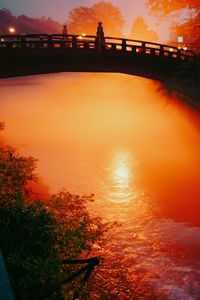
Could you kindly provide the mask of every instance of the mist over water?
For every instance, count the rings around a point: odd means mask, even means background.
[[[109,260],[118,261],[127,269],[129,279],[135,280],[135,274],[141,274],[141,284],[145,283],[156,289],[159,299],[199,299],[200,291],[200,266],[199,262],[200,244],[200,187],[199,183],[200,167],[200,119],[199,115],[177,100],[164,96],[158,83],[142,78],[119,74],[60,73],[56,74],[14,78],[0,81],[0,121],[4,121],[6,125],[4,135],[7,143],[17,147],[20,153],[38,158],[38,173],[49,188],[50,192],[54,192],[64,187],[72,193],[85,194],[95,193],[95,200],[93,210],[107,221],[119,221],[123,225],[112,232],[113,239],[103,250]]]

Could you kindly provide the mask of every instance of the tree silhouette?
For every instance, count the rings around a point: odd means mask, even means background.
[[[69,32],[73,34],[74,33],[81,33],[79,34],[85,33],[91,35],[95,35],[96,33],[98,21],[103,21],[104,30],[107,35],[121,36],[124,23],[120,10],[115,6],[108,2],[101,2],[95,4],[90,8],[82,6],[74,9],[70,11],[69,16],[68,22]]]
[[[157,42],[158,40],[158,36],[156,32],[148,29],[148,25],[145,22],[143,18],[144,17],[139,17],[135,19],[135,20],[132,24],[131,32],[129,36],[130,38],[135,39],[149,41],[153,42]]]
[[[147,0],[147,6],[149,6],[152,13],[153,13],[160,19],[168,18],[172,20],[178,16],[180,16],[181,12],[188,13],[188,17],[182,20],[182,25],[176,27],[178,35],[183,35],[190,44],[195,48],[200,50],[200,0],[184,0],[180,1],[174,0]]]
[[[8,29],[11,25],[12,26],[16,28],[16,33],[19,34],[35,34],[44,33],[48,34],[57,33],[61,33],[62,31],[62,25],[58,22],[50,18],[43,17],[39,18],[31,18],[25,15],[21,15],[17,17],[13,15],[12,14],[10,10],[6,9],[1,9],[0,12],[0,17],[1,23],[0,34],[8,34]]]
[[[77,289],[80,285],[80,279],[65,286],[64,282],[67,277],[75,271],[77,267],[71,266],[63,266],[62,261],[68,259],[76,259],[82,255],[85,256],[91,251],[95,242],[103,242],[101,238],[104,232],[108,229],[108,224],[102,223],[101,218],[92,217],[87,208],[87,202],[93,201],[92,196],[83,196],[73,195],[67,192],[63,191],[51,196],[47,199],[33,200],[30,195],[29,183],[36,180],[36,160],[31,157],[23,157],[13,148],[0,143],[0,248],[4,257],[9,277],[14,294],[16,300],[25,300],[29,299],[36,300],[40,299],[57,300],[72,299],[72,290]],[[4,129],[4,124],[0,121],[0,131]]]
[[[200,4],[199,0],[184,0],[180,1],[174,0],[147,0],[147,6],[149,6],[152,12],[156,14],[157,16],[162,17],[166,17],[175,12],[184,9],[192,9],[196,11],[198,13],[200,9]]]

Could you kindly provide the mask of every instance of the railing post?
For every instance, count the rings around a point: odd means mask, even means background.
[[[96,48],[99,54],[100,52],[101,54],[102,50],[104,50],[105,46],[105,41],[103,29],[102,22],[100,22],[99,20],[97,29],[96,44]]]
[[[160,56],[164,56],[164,49],[163,45],[160,45]]]
[[[146,47],[145,42],[142,42],[141,51],[141,52],[145,54]]]
[[[67,49],[69,45],[67,41],[68,41],[68,29],[67,25],[64,24],[63,27],[63,33],[62,31],[63,37],[61,38],[65,41],[67,42],[65,43],[66,42],[62,43],[62,47],[65,48],[67,47]]]
[[[62,31],[63,35],[63,39],[66,40],[68,39],[68,30],[67,25],[63,25],[63,33]]]
[[[181,60],[181,49],[178,49],[177,52],[177,59],[180,60]]]
[[[51,35],[48,35],[48,43],[47,47],[49,48],[53,48],[52,37]]]
[[[25,36],[21,36],[21,48],[26,48],[26,41]]]
[[[63,36],[67,36],[68,34],[68,30],[67,25],[63,25]]]
[[[74,36],[72,38],[72,48],[75,49],[77,48],[77,38],[78,37]]]
[[[122,51],[125,52],[126,52],[126,39],[122,39]]]
[[[111,48],[113,53],[117,52],[116,51],[116,44],[112,43],[112,44]]]

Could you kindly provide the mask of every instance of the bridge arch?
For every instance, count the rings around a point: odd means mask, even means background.
[[[186,49],[182,49],[172,46],[149,42],[122,38],[108,37],[104,36],[102,24],[103,23],[99,22],[96,36],[82,35],[70,35],[66,31],[61,34],[54,34],[50,35],[44,34],[6,35],[0,35],[0,78],[16,76],[58,72],[117,72],[135,75],[162,81],[172,76],[176,67],[186,60],[194,59],[195,55],[192,51]]]

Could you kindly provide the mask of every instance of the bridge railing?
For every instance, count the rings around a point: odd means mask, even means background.
[[[122,51],[122,52],[139,54],[139,53],[148,55],[159,56],[177,59],[183,60],[187,59],[192,58],[195,56],[194,52],[190,50],[176,47],[147,41],[142,41],[138,40],[128,39],[109,37],[105,37],[105,50],[108,51],[117,52]]]
[[[109,37],[104,38],[99,48],[99,45],[96,36],[86,35],[58,34],[46,35],[48,34],[29,34],[25,35],[0,35],[0,49],[8,48],[19,49],[17,48],[24,49],[38,48],[47,49],[66,49],[70,51],[94,51],[98,52],[103,53],[108,52],[119,54],[125,54],[144,55],[156,57],[156,56],[170,59],[183,60],[193,59],[195,55],[193,51],[186,49],[180,49],[176,47],[172,46],[166,45],[145,41],[121,38]]]
[[[96,36],[92,36],[86,35],[88,36],[78,35],[72,35],[54,34],[50,35],[44,34],[28,34],[26,35],[4,35],[0,36],[0,48],[24,48],[22,49],[29,48],[62,48],[81,49],[85,49],[95,50],[96,44]]]

